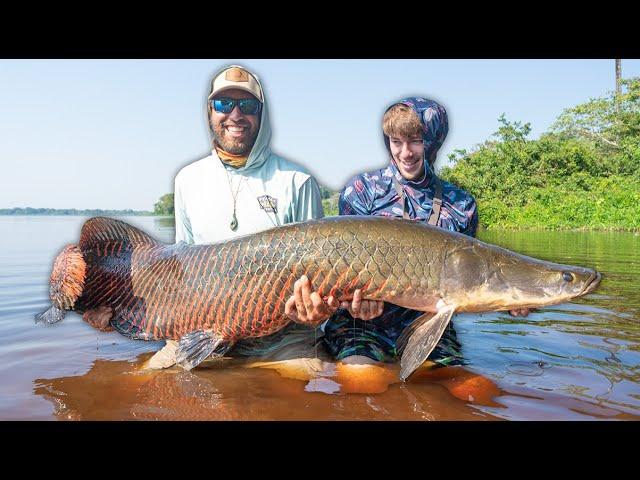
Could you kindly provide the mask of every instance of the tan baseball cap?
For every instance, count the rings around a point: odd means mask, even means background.
[[[207,100],[209,100],[215,95],[223,91],[231,89],[237,89],[244,90],[252,94],[264,104],[264,99],[262,89],[255,75],[244,68],[236,65],[231,65],[220,72],[212,79],[211,86],[211,90]]]

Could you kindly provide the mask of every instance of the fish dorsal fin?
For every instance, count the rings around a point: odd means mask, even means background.
[[[79,246],[81,250],[86,250],[99,245],[109,242],[121,242],[131,244],[132,246],[143,245],[157,245],[159,242],[139,229],[119,220],[105,217],[94,217],[85,222],[82,228],[80,237]]]

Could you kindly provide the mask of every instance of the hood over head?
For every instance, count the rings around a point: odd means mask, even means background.
[[[407,97],[389,106],[385,113],[394,106],[398,104],[403,104],[411,108],[417,115],[422,125],[422,136],[425,149],[425,177],[422,181],[408,183],[429,184],[431,178],[434,174],[433,167],[438,151],[444,142],[448,132],[448,117],[445,108],[438,103],[432,100],[420,97]],[[391,167],[397,178],[407,184],[400,174],[394,162],[391,160]],[[390,142],[388,136],[383,132],[385,145],[390,153]]]
[[[259,168],[264,164],[271,154],[270,146],[271,134],[271,130],[268,107],[262,84],[260,80],[256,74],[239,65],[230,65],[219,72],[212,78],[210,92],[207,99],[207,122],[211,130],[209,115],[210,110],[209,101],[214,95],[228,89],[239,89],[247,91],[252,94],[262,102],[262,105],[259,131],[254,144],[248,156],[246,164],[243,167],[232,169],[238,172],[246,172]],[[217,156],[214,146],[212,150],[214,157]],[[225,165],[225,167],[231,169],[232,167]]]

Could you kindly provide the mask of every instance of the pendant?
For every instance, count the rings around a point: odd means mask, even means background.
[[[236,231],[238,226],[238,223],[235,212],[233,214],[232,220],[230,224],[230,227],[232,231]]]

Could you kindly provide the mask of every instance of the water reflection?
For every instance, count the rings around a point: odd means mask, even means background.
[[[149,353],[139,356],[134,364],[128,361],[96,360],[86,374],[34,380],[34,394],[43,397],[53,404],[55,418],[67,420],[327,420],[382,420],[395,419],[434,420],[445,419],[468,420],[488,420],[497,418],[469,406],[469,402],[484,402],[488,406],[500,407],[490,399],[500,394],[494,383],[459,367],[438,368],[436,373],[423,372],[422,377],[409,384],[399,384],[395,371],[395,381],[389,381],[390,376],[377,382],[386,383],[383,396],[365,392],[370,388],[371,377],[363,375],[349,383],[345,372],[332,378],[322,375],[309,379],[291,379],[274,369],[250,368],[243,362],[232,360],[211,368],[200,368],[187,372],[179,368],[157,371],[141,369]],[[337,390],[322,388],[321,383],[333,382]]]

